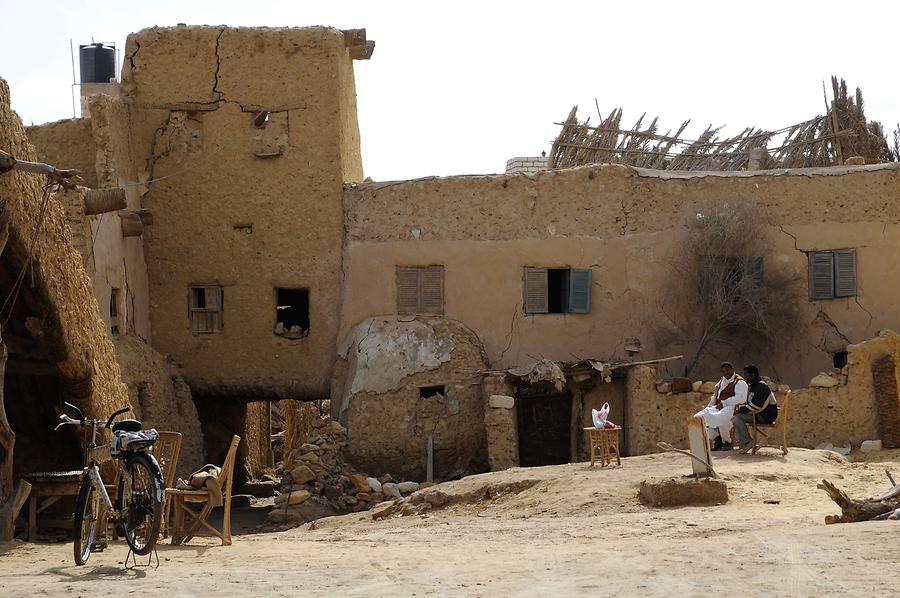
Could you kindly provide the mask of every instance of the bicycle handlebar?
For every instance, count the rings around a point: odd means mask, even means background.
[[[81,419],[75,419],[65,414],[60,414],[59,419],[60,423],[55,426],[54,431],[65,425],[94,425],[99,424],[103,421],[99,419],[89,419],[85,418],[83,412],[76,406],[66,402],[65,405],[77,411]],[[124,413],[130,411],[130,407],[125,407],[113,413],[106,421],[103,427],[110,428],[115,417]]]
[[[105,427],[110,428],[115,417],[130,411],[130,407],[126,407],[121,409],[120,409],[110,415],[106,422]]]

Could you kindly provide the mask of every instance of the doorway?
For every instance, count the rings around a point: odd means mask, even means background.
[[[547,388],[540,384],[521,389],[517,394],[519,457],[520,466],[527,467],[570,463],[570,454],[572,406],[572,394],[558,392],[551,386]]]

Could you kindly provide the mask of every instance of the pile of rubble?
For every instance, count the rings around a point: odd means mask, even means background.
[[[306,442],[293,449],[285,448],[284,461],[277,467],[282,477],[281,492],[275,497],[275,508],[268,516],[273,523],[301,523],[327,516],[367,510],[385,500],[400,499],[427,485],[411,481],[395,482],[389,474],[376,478],[356,470],[345,461],[343,455],[348,442],[347,430],[338,422],[323,418],[314,421]]]
[[[656,379],[656,391],[663,394],[676,394],[693,392],[711,395],[715,392],[717,382],[713,381],[693,381],[688,378],[683,378],[677,377],[670,380]],[[762,379],[768,384],[771,389],[777,393],[783,394],[791,390],[788,385],[776,383],[764,375]]]

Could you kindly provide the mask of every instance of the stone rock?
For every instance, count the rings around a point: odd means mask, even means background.
[[[371,490],[372,492],[377,493],[382,492],[383,489],[382,484],[379,480],[373,477],[369,477],[365,479],[367,486],[364,490],[365,491]]]
[[[692,391],[695,392],[699,392],[704,382],[700,381],[694,381],[692,385]]]
[[[382,485],[382,490],[385,496],[389,498],[399,499],[402,498],[401,493],[399,489],[397,483],[389,482]]]
[[[846,447],[835,447],[831,450],[843,456],[847,456],[852,452],[852,447],[849,443]]]
[[[343,494],[343,489],[339,486],[330,484],[325,486],[323,493],[327,499],[335,501],[339,500]]]
[[[377,478],[380,483],[382,484],[394,481],[391,475],[390,474],[386,474]]]
[[[373,507],[370,511],[373,520],[377,520],[385,518],[396,512],[400,508],[392,501],[380,503]]]
[[[862,443],[860,449],[863,453],[867,454],[871,452],[878,451],[882,450],[882,441],[879,439],[875,440],[867,440]]]
[[[333,433],[331,434],[341,433],[345,431],[345,429],[339,422],[331,420],[325,427],[324,430],[327,433]]]
[[[353,496],[349,495],[344,495],[341,499],[343,503],[349,506],[356,506],[359,502],[357,498]]]
[[[350,479],[358,492],[370,492],[370,486],[365,475],[363,474],[357,473],[350,476]]]
[[[310,443],[305,443],[301,445],[299,450],[301,454],[312,451],[312,452],[316,452],[320,451],[320,447],[318,445]]]
[[[691,392],[693,388],[693,383],[690,379],[681,377],[677,377],[672,380],[671,386],[671,391],[674,393],[684,393]]]
[[[840,382],[827,373],[820,373],[811,379],[809,386],[814,387],[825,388],[829,388],[837,386]]]
[[[639,499],[642,504],[654,507],[663,507],[693,505],[710,505],[724,503],[728,501],[727,487],[724,481],[713,479],[673,478],[657,481],[645,480],[640,484]]]
[[[317,453],[310,451],[299,456],[298,460],[308,464],[312,463],[319,464],[323,463],[322,462],[321,458]]]
[[[308,466],[304,465],[299,465],[292,469],[290,473],[292,480],[297,484],[302,484],[314,480],[316,476]]]
[[[280,495],[276,498],[275,503],[283,505],[286,501],[287,504],[292,506],[301,504],[308,500],[311,496],[311,492],[304,490],[296,490],[288,494],[286,493]]]
[[[513,397],[505,395],[491,395],[489,399],[489,403],[490,407],[494,408],[505,409],[511,409],[515,406],[515,401]]]
[[[255,481],[249,481],[244,484],[241,489],[242,493],[261,498],[271,497],[274,496],[276,483],[274,481],[266,480],[257,480]]]
[[[422,495],[422,500],[433,507],[441,507],[447,504],[450,500],[450,496],[444,492],[439,490],[433,490]]]
[[[716,389],[716,382],[704,382],[701,386],[699,392],[706,394],[710,394],[710,395],[714,393]]]
[[[667,393],[671,392],[672,388],[670,382],[658,382],[656,386],[657,392],[662,393]]]
[[[233,508],[246,508],[250,507],[254,496],[250,494],[233,494],[231,500],[231,504]]]
[[[406,495],[414,492],[419,489],[419,483],[412,481],[405,481],[396,485],[401,494]]]

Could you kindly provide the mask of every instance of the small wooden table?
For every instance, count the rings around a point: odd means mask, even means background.
[[[593,466],[598,454],[601,462],[601,467],[611,463],[614,455],[617,465],[621,465],[619,446],[619,431],[623,428],[605,428],[585,427],[584,430],[588,436],[590,444],[591,466]]]
[[[32,542],[35,538],[38,526],[38,515],[64,498],[70,496],[77,497],[80,488],[82,471],[54,472],[42,472],[27,474],[22,477],[33,485],[28,501],[28,528],[27,539]],[[72,530],[72,518],[44,518],[39,521],[42,526]]]

